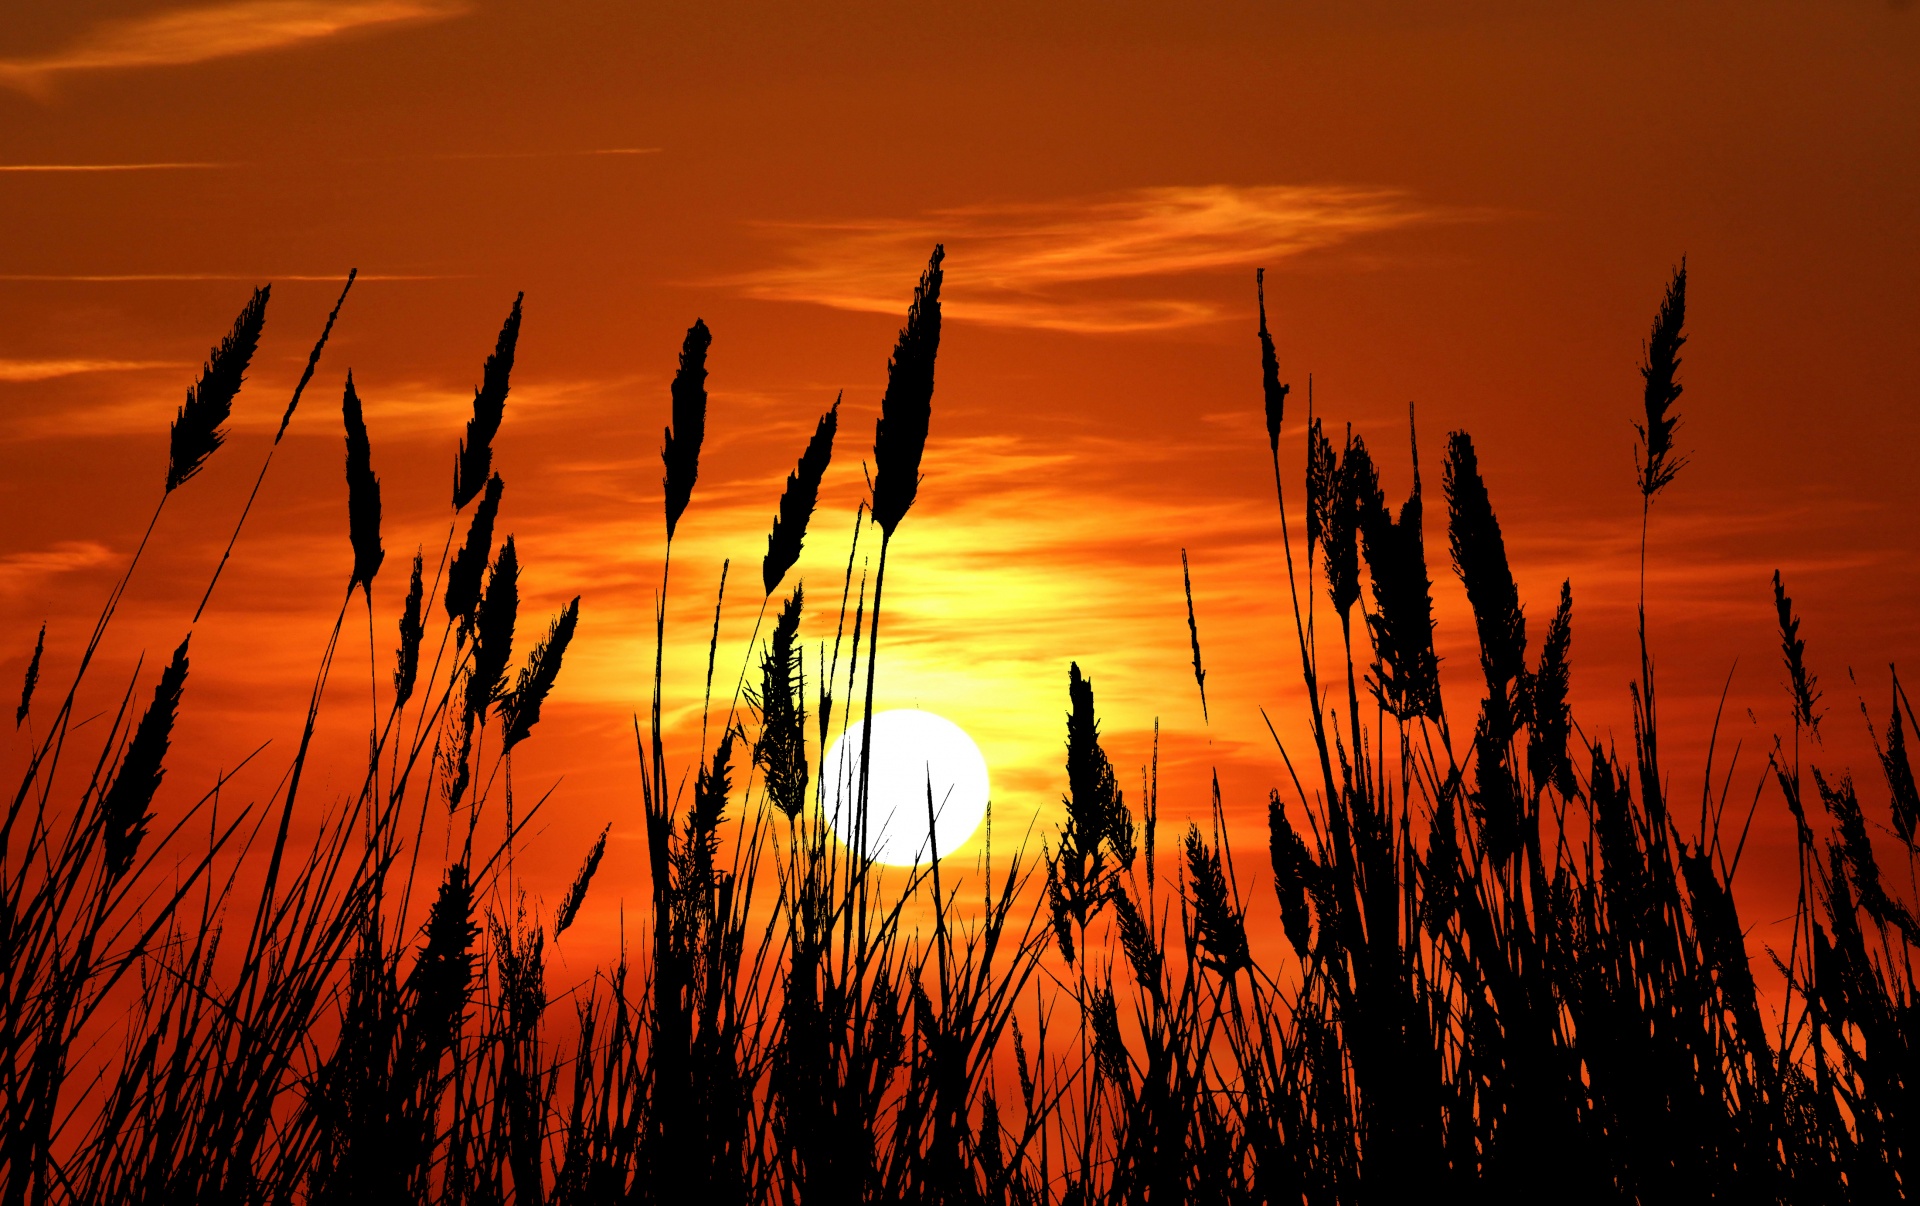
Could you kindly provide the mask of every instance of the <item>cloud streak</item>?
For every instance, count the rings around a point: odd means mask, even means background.
[[[167,361],[127,360],[88,358],[24,360],[0,358],[0,383],[32,382],[85,374],[171,368],[175,369],[193,366]]]
[[[142,163],[66,163],[0,164],[0,173],[104,173],[154,171],[201,170],[221,168],[230,165],[214,162],[146,162]]]
[[[789,243],[784,264],[717,282],[752,298],[815,303],[848,310],[894,313],[901,308],[900,284],[936,241],[946,243],[952,268],[943,307],[950,316],[999,324],[1095,333],[1166,329],[1204,324],[1227,317],[1216,304],[1167,288],[1167,280],[1267,264],[1440,216],[1396,190],[1333,186],[1214,186],[1141,188],[1120,194],[1039,204],[982,205],[938,210],[922,218],[765,226]]]
[[[235,0],[231,2],[173,9],[134,18],[99,22],[66,46],[37,55],[0,60],[0,83],[31,93],[43,94],[60,75],[73,72],[176,66],[259,53],[328,38],[363,28],[446,19],[468,11],[464,0]]]

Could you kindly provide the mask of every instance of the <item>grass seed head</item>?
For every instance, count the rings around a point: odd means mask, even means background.
[[[763,583],[766,595],[771,596],[800,556],[806,531],[817,501],[819,488],[831,457],[840,401],[838,397],[830,410],[821,416],[814,433],[794,470],[788,477],[768,540],[768,548],[763,561]]]
[[[475,623],[475,644],[467,694],[467,711],[477,719],[484,719],[484,710],[502,697],[507,666],[510,662],[518,602],[517,582],[518,566],[513,537],[509,535],[503,545],[490,573],[484,598],[479,607]]]
[[[1799,636],[1800,619],[1793,614],[1792,598],[1785,593],[1782,575],[1776,570],[1773,579],[1774,602],[1784,661],[1789,674],[1788,688],[1796,725],[1804,727],[1817,738],[1820,715],[1816,709],[1821,694],[1817,688],[1817,678],[1806,668],[1804,640]]]
[[[402,707],[410,698],[416,682],[421,644],[424,636],[422,613],[424,587],[423,576],[423,551],[417,550],[413,561],[407,597],[399,625],[401,642],[397,652],[394,676],[395,708]]]
[[[449,564],[444,602],[449,619],[460,623],[463,630],[470,625],[480,602],[484,576],[492,546],[492,536],[503,491],[503,482],[497,473],[488,478],[483,496],[471,519],[465,542]]]
[[[767,798],[790,820],[796,818],[806,803],[810,774],[806,754],[805,688],[800,646],[796,637],[803,606],[803,591],[799,586],[783,607],[761,666],[761,683],[758,701],[761,725],[752,756],[763,773]]]
[[[180,644],[156,686],[154,698],[134,731],[111,784],[101,800],[104,852],[109,877],[116,880],[130,870],[151,819],[151,804],[164,776],[164,764],[188,669],[188,638]]]
[[[672,425],[665,431],[663,450],[666,531],[670,542],[689,502],[697,478],[699,457],[704,438],[707,404],[705,383],[707,376],[706,360],[712,334],[702,320],[697,319],[684,336],[678,369],[670,388]]]
[[[579,872],[563,899],[556,914],[554,926],[554,936],[557,941],[561,935],[574,921],[584,901],[589,885],[599,866],[604,855],[611,824],[609,823],[603,830],[590,850]]]
[[[501,752],[509,752],[528,736],[540,717],[541,707],[555,683],[565,654],[577,625],[580,598],[576,595],[551,623],[548,631],[530,654],[511,694],[502,701],[501,709],[505,723]]]
[[[371,466],[370,444],[361,404],[350,371],[346,378],[342,402],[346,448],[345,472],[348,489],[350,539],[355,555],[349,590],[355,585],[361,586],[370,600],[371,585],[384,559],[380,536],[381,518],[380,483]]]
[[[937,245],[914,292],[914,298],[888,366],[889,379],[876,428],[871,514],[889,539],[915,500],[920,479],[920,466],[929,429],[935,365],[941,329],[940,294],[944,248]]]
[[[1501,529],[1479,470],[1474,445],[1466,432],[1454,432],[1449,437],[1443,484],[1448,507],[1448,531],[1453,564],[1467,592],[1478,630],[1483,664],[1490,690],[1503,693],[1526,674],[1526,642],[1525,619],[1509,564]]]
[[[1264,268],[1256,270],[1256,280],[1259,316],[1258,336],[1261,344],[1262,362],[1262,382],[1266,424],[1271,450],[1276,456],[1286,397],[1290,391],[1290,386],[1280,382],[1275,347],[1268,328],[1266,310],[1264,303]]]
[[[521,310],[524,293],[519,293],[496,340],[496,348],[484,364],[482,384],[474,391],[473,412],[458,450],[453,492],[453,506],[456,511],[462,509],[480,493],[491,476],[492,444],[503,418],[521,323]]]
[[[1916,828],[1920,823],[1920,792],[1908,753],[1897,678],[1895,684],[1895,697],[1889,722],[1886,748],[1880,753],[1883,769],[1889,785],[1893,826],[1901,841],[1910,847],[1914,845]]]
[[[24,676],[21,699],[16,712],[16,728],[21,725],[29,713],[32,699],[39,677],[47,626],[43,620],[34,650]]]
[[[1669,411],[1684,389],[1677,381],[1681,346],[1687,341],[1683,331],[1685,312],[1686,266],[1684,256],[1667,288],[1647,340],[1643,367],[1645,421],[1635,426],[1640,438],[1639,460],[1640,488],[1645,498],[1649,499],[1670,483],[1687,461],[1675,453],[1673,439],[1680,419]]]
[[[1568,698],[1570,687],[1571,592],[1569,579],[1562,584],[1559,602],[1542,648],[1538,669],[1528,679],[1527,719],[1529,724],[1527,757],[1529,770],[1536,784],[1551,783],[1564,799],[1573,799],[1576,787],[1572,763],[1567,751],[1572,728]]]
[[[171,492],[200,471],[206,459],[225,442],[223,426],[228,419],[262,332],[270,285],[256,289],[227,335],[211,352],[197,384],[190,388],[172,426],[166,492]]]

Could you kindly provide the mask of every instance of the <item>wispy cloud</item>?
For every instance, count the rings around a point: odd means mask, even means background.
[[[226,3],[171,9],[133,18],[99,22],[67,45],[38,55],[0,60],[0,83],[32,93],[42,93],[63,73],[181,65],[258,53],[322,39],[369,27],[445,19],[467,12],[465,0],[236,0]]]
[[[107,546],[96,541],[60,541],[44,549],[21,551],[0,556],[0,594],[17,594],[58,574],[95,567],[113,560],[116,554]]]
[[[441,160],[487,160],[641,156],[661,153],[662,147],[615,147],[593,149],[484,152],[451,152],[439,154],[432,157]]]
[[[141,163],[62,163],[0,164],[0,173],[101,173],[216,169],[230,165],[214,162],[145,162]]]
[[[344,273],[316,274],[256,273],[0,273],[0,282],[43,283],[81,282],[86,283],[218,282],[241,281],[257,283],[283,281],[310,282],[320,281],[338,283],[344,279]],[[408,282],[471,279],[462,274],[396,274],[360,273],[356,279],[361,282]]]
[[[1396,190],[1332,186],[1216,186],[1145,188],[1115,195],[1038,204],[981,205],[940,210],[920,218],[766,226],[789,242],[787,262],[720,282],[756,298],[817,303],[843,309],[895,313],[903,304],[902,289],[935,241],[948,247],[947,313],[957,317],[1002,324],[1088,332],[1121,332],[1198,325],[1225,317],[1216,304],[1160,285],[1145,296],[1126,283],[1178,278],[1274,262],[1378,232],[1441,216]]]
[[[88,358],[26,360],[0,358],[0,382],[32,382],[83,374],[190,367],[166,361],[126,360]]]

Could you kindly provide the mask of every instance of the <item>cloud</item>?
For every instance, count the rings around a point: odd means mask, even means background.
[[[0,358],[0,383],[31,382],[84,374],[171,368],[189,368],[192,366],[168,361],[117,360],[111,359],[64,359],[24,360]]]
[[[1335,186],[1215,186],[1142,188],[1115,195],[1038,204],[979,205],[935,211],[923,218],[827,223],[766,224],[790,243],[786,263],[719,282],[755,299],[808,302],[856,311],[899,313],[906,303],[906,287],[936,241],[948,246],[946,312],[952,316],[999,324],[1098,333],[1196,326],[1228,317],[1212,302],[1157,287],[1144,297],[1135,283],[1249,268],[1439,216],[1398,191]]]
[[[71,163],[0,164],[0,173],[87,173],[184,170],[197,170],[221,168],[229,165],[213,162],[147,162],[143,163]]]
[[[0,83],[32,93],[44,93],[56,77],[65,72],[183,65],[262,52],[322,39],[365,27],[446,19],[468,11],[463,0],[234,0],[228,3],[167,10],[135,18],[100,22],[66,46],[39,55],[0,60]]]
[[[0,273],[0,282],[21,283],[124,283],[245,281],[254,283],[284,281],[341,283],[344,274],[242,273],[164,273]],[[361,282],[409,282],[471,279],[465,274],[396,274],[360,273],[356,279]]]
[[[117,556],[107,545],[93,541],[60,541],[45,549],[18,552],[0,556],[0,594],[17,594],[55,575],[95,567],[111,561]]]

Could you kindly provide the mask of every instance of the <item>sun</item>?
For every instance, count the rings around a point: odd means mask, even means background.
[[[868,763],[869,811],[866,847],[877,863],[901,865],[930,862],[935,849],[943,861],[972,837],[987,814],[990,791],[987,765],[978,747],[962,728],[936,713],[915,709],[896,709],[872,715],[873,751]],[[856,723],[829,748],[822,767],[827,816],[839,838],[851,848],[856,842],[858,781],[863,732]],[[934,822],[929,833],[929,792]]]

